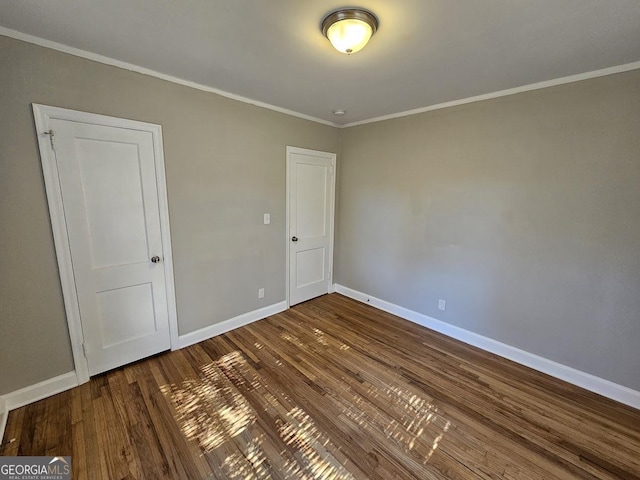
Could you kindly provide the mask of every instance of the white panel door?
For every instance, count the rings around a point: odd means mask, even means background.
[[[289,304],[294,305],[329,292],[331,283],[331,271],[333,260],[333,226],[335,154],[289,147],[287,151],[288,183],[289,266]]]
[[[55,154],[78,303],[89,373],[93,375],[169,349],[170,343],[168,312],[158,194],[152,132],[57,119],[51,119],[50,125],[54,133]]]

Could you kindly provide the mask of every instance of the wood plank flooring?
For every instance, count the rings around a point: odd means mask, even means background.
[[[640,479],[640,412],[479,350],[333,293],[305,303],[282,313],[180,351],[163,354],[93,378],[88,384],[11,412],[1,452],[5,455],[72,455],[73,479],[405,479]]]

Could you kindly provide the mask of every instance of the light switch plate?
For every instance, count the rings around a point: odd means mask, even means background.
[[[264,216],[264,224],[270,224],[270,215],[269,213],[265,213]]]

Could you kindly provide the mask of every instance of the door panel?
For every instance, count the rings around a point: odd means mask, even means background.
[[[326,235],[327,221],[327,166],[304,163],[303,164],[301,158],[295,157],[296,161],[295,171],[296,193],[296,229],[298,238],[310,238]]]
[[[51,125],[55,135],[55,152],[76,289],[89,372],[93,375],[168,349],[170,345],[165,275],[162,263],[151,263],[152,256],[163,257],[153,140],[151,132],[62,120],[52,119]]]
[[[333,223],[334,175],[335,154],[288,147],[287,151],[289,216],[289,304],[293,305],[329,292],[331,281]]]
[[[103,347],[108,348],[146,336],[153,334],[157,331],[153,305],[153,288],[151,283],[103,291],[97,293],[98,311]]]
[[[84,139],[77,139],[76,146],[83,188],[85,210],[89,227],[91,245],[92,263],[94,268],[143,262],[150,258],[147,244],[140,172],[141,168],[137,145]]]
[[[323,281],[326,275],[325,268],[325,250],[324,246],[319,248],[306,250],[296,252],[296,288],[304,287],[314,283]]]

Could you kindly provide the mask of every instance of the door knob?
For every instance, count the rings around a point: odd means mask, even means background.
[[[298,240],[299,239],[295,236],[294,236],[291,238],[292,242],[297,242]]]
[[[159,256],[154,256],[151,258],[151,262],[154,263],[159,263],[161,259],[160,258]]]

